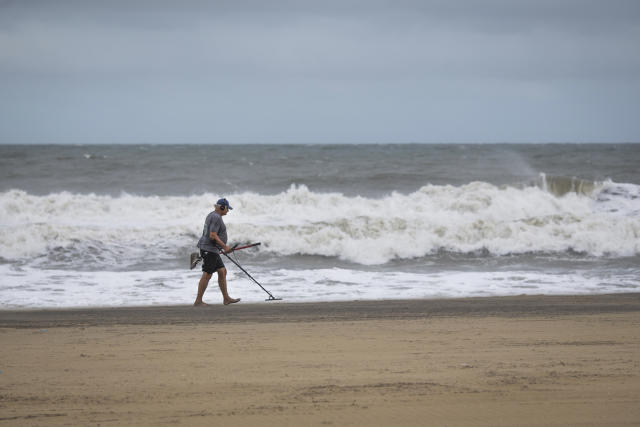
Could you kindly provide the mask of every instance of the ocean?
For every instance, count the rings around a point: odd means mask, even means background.
[[[225,218],[230,244],[261,242],[259,247],[236,252],[236,260],[273,295],[287,302],[492,296],[531,294],[592,294],[640,291],[640,144],[485,144],[459,145],[385,144],[367,145],[0,145],[0,305],[1,309],[193,304],[201,271],[189,269],[189,254],[194,251],[205,218],[218,198],[227,197],[234,209]],[[246,302],[263,302],[268,295],[227,260],[229,294]],[[214,277],[204,298],[208,303],[221,303],[221,296]]]

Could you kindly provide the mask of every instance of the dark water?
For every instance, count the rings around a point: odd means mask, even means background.
[[[116,195],[122,192],[143,195],[188,195],[214,192],[227,194],[248,191],[269,194],[279,193],[294,183],[305,185],[311,190],[319,192],[336,191],[348,195],[379,197],[394,191],[412,192],[429,183],[459,185],[478,180],[499,185],[520,183],[537,178],[540,172],[555,176],[574,177],[590,181],[611,181],[640,184],[640,144],[563,144],[519,145],[515,144],[479,145],[416,145],[162,145],[126,146],[120,145],[54,146],[0,146],[0,191],[19,189],[39,195],[62,191]]]

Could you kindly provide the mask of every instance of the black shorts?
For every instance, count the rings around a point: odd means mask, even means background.
[[[226,268],[222,260],[220,255],[218,253],[200,250],[200,254],[203,260],[202,271],[212,274],[216,271],[221,268]]]

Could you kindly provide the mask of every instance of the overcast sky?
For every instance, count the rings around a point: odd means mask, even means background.
[[[482,0],[364,1],[333,0],[293,1],[114,1],[60,1],[0,0],[0,143],[324,143],[449,142],[640,142],[640,0]]]

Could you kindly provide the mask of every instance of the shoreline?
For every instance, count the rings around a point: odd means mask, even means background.
[[[640,312],[640,293],[620,293],[615,294],[581,295],[532,295],[444,299],[374,300],[304,303],[275,302],[271,303],[242,303],[226,306],[219,304],[202,307],[194,307],[190,305],[170,306],[69,308],[0,310],[0,328],[29,328],[122,325],[200,324],[219,323],[251,323],[377,320],[388,319],[420,319],[434,317],[482,317],[557,316],[586,314]]]

